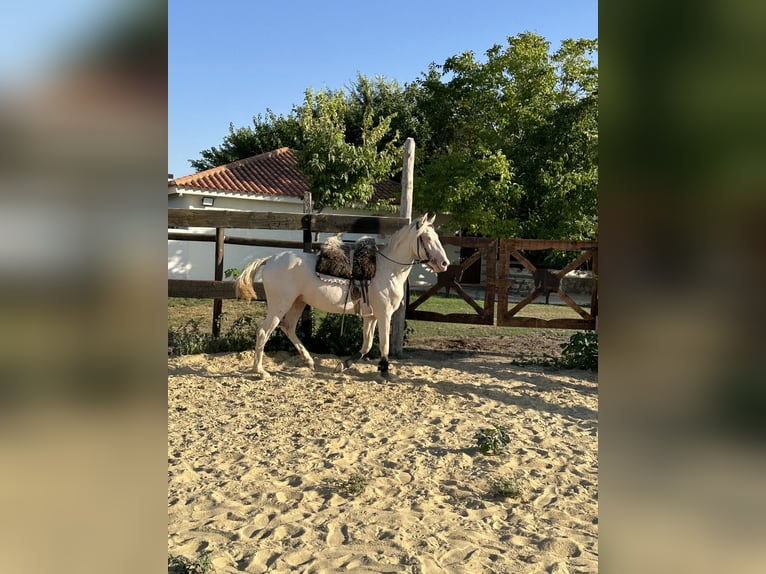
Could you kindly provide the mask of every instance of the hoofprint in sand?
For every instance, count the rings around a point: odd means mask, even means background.
[[[415,350],[394,364],[398,382],[378,382],[376,362],[362,362],[345,374],[333,374],[337,356],[318,356],[316,373],[310,372],[296,354],[272,353],[264,358],[274,378],[260,381],[251,375],[252,353],[197,355],[169,359],[168,455],[169,459],[169,553],[194,558],[209,554],[217,574],[232,572],[531,572],[597,572],[598,551],[597,381],[593,372],[515,365],[506,357],[485,354]],[[484,456],[477,447],[476,432],[496,424],[506,427],[511,439],[506,453]],[[492,497],[493,482],[500,478],[515,479],[522,488],[521,499]],[[367,485],[356,495],[342,487],[361,473]]]

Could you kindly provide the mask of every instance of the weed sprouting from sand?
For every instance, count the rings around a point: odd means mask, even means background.
[[[504,426],[492,423],[493,428],[485,428],[476,432],[476,439],[479,450],[485,455],[490,454],[496,455],[507,450],[507,446],[510,442],[510,435]]]
[[[572,335],[567,343],[561,345],[562,349],[562,353],[560,363],[564,368],[571,368],[584,369],[598,371],[598,334],[594,331],[577,332]]]
[[[499,476],[490,478],[489,483],[490,489],[488,495],[492,498],[511,498],[518,499],[522,498],[524,491],[523,485],[518,477]]]
[[[540,356],[536,355],[528,355],[524,353],[520,353],[520,356],[511,360],[510,364],[521,367],[538,366],[556,368],[561,366],[560,360],[556,357],[548,353],[544,353]]]
[[[341,493],[348,496],[355,496],[361,494],[366,488],[368,483],[367,476],[360,472],[355,472],[345,480],[335,480],[332,484]]]
[[[192,560],[182,556],[175,556],[168,554],[168,574],[207,574],[212,573],[213,569],[209,554],[205,554],[197,560]]]

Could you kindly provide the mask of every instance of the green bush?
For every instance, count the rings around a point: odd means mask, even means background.
[[[324,317],[315,329],[314,335],[308,347],[312,352],[342,356],[352,355],[360,350],[363,340],[363,321],[360,315],[347,315],[329,314]],[[377,328],[376,328],[371,351],[367,356],[371,358],[376,358],[380,356],[379,350]],[[341,335],[341,325],[343,321],[343,332]]]
[[[524,493],[524,486],[518,477],[498,476],[490,478],[489,483],[489,491],[488,493],[491,498],[510,498],[519,499],[523,497]]]
[[[561,366],[565,368],[574,368],[598,371],[598,334],[594,331],[584,331],[573,334],[567,343],[561,345],[562,349],[562,354],[559,360]]]
[[[199,328],[199,323],[196,319],[191,319],[178,328],[172,328],[168,330],[168,354],[173,356],[202,353],[206,352],[211,336],[210,334],[201,332]]]
[[[487,428],[477,431],[476,438],[479,449],[483,454],[498,454],[506,450],[507,446],[510,442],[510,436],[504,426],[493,424],[493,428]]]
[[[199,320],[191,319],[178,328],[169,328],[168,333],[168,352],[170,356],[204,353],[212,353],[235,352],[253,350],[255,346],[259,320],[249,315],[243,315],[235,320],[230,327],[216,338],[212,334],[200,331]],[[294,347],[282,330],[278,328],[272,335],[266,345],[265,349],[270,352],[281,351],[295,351]]]
[[[332,482],[332,485],[342,494],[348,496],[356,496],[364,492],[368,484],[368,479],[366,474],[359,472],[355,472],[345,480],[337,480]]]
[[[249,348],[254,348],[256,340],[256,331],[258,323],[251,315],[243,315],[235,320],[230,327],[217,338],[210,336],[206,353],[213,353],[237,351]],[[224,315],[220,317],[223,319]]]
[[[199,560],[191,560],[182,556],[168,555],[168,574],[207,574],[212,571],[212,565],[209,554],[204,554]]]
[[[180,327],[168,329],[168,354],[173,356],[202,353],[214,353],[247,351],[255,349],[257,330],[261,320],[249,315],[244,315],[234,320],[231,326],[215,338],[209,333],[201,331],[199,321],[195,319],[189,320]],[[304,345],[312,352],[342,356],[351,355],[359,351],[363,338],[361,317],[356,315],[346,315],[341,335],[341,315],[331,314],[325,316],[314,328],[313,336],[310,341],[304,341]],[[265,349],[268,352],[282,351],[295,352],[295,348],[283,331],[277,327],[267,342]],[[368,356],[374,358],[379,357],[378,335],[376,329],[372,349]],[[301,333],[301,319],[298,320],[297,332]]]

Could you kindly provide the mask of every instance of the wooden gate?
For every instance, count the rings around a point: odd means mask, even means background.
[[[407,319],[432,321],[535,328],[579,329],[595,330],[598,311],[598,241],[570,241],[523,239],[496,239],[465,237],[440,237],[442,244],[477,249],[474,253],[458,264],[450,265],[446,271],[437,275],[437,283],[407,305],[406,315]],[[584,265],[591,261],[592,278],[589,311],[578,303],[563,289],[562,280],[570,272]],[[556,294],[563,302],[576,312],[579,318],[557,318],[549,319],[517,315],[521,310],[539,298],[544,297],[546,304],[552,294]],[[460,313],[442,314],[418,309],[424,302],[443,289],[448,293],[453,289],[476,313]],[[581,251],[580,255],[562,269],[553,271],[536,267],[522,252],[549,249],[568,251]],[[462,273],[479,259],[485,261],[486,273],[484,282],[485,292],[482,306],[460,285]],[[511,259],[529,272],[533,287],[528,295],[510,308],[510,292],[515,283],[511,273]]]
[[[595,329],[598,309],[597,288],[598,262],[596,241],[568,241],[513,239],[500,239],[498,286],[498,303],[497,326],[513,326],[576,329]],[[586,311],[563,290],[561,283],[566,274],[591,260],[593,280],[591,291],[590,312]],[[545,296],[547,302],[553,292],[578,314],[581,318],[557,318],[547,320],[535,317],[518,317],[519,311],[539,297]],[[566,251],[583,251],[577,258],[560,270],[554,272],[536,267],[523,255],[521,251],[554,249]],[[511,256],[531,273],[535,285],[530,294],[509,309],[509,291],[512,285],[510,270]]]
[[[470,237],[440,237],[441,245],[456,245],[462,248],[472,248],[477,249],[474,253],[458,264],[451,264],[447,270],[436,275],[437,283],[422,294],[413,302],[408,303],[406,313],[407,319],[493,325],[495,312],[495,288],[497,240],[493,239]],[[448,294],[451,289],[459,294],[461,298],[473,308],[476,313],[460,313],[442,314],[434,312],[418,310],[419,305],[444,288]],[[460,283],[461,277],[465,269],[483,258],[486,263],[486,275],[487,279],[485,295],[483,305],[479,305],[476,300],[464,290]]]

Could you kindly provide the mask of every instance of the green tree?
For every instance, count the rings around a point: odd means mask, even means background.
[[[442,66],[433,65],[420,81],[419,108],[426,116],[431,134],[418,172],[416,204],[423,209],[452,212],[455,226],[472,232],[496,236],[514,235],[535,238],[589,238],[597,236],[597,68],[589,56],[597,50],[597,40],[565,40],[558,51],[551,53],[549,42],[537,34],[525,33],[509,38],[506,46],[495,45],[486,52],[486,62],[479,62],[471,51],[448,58]]]
[[[350,84],[347,94],[348,107],[346,117],[347,142],[362,145],[362,129],[365,113],[372,112],[373,122],[379,123],[390,117],[390,132],[377,144],[381,148],[391,141],[400,148],[408,137],[412,137],[420,143],[426,135],[421,128],[420,116],[417,109],[417,100],[418,88],[417,84],[401,85],[394,79],[389,80],[381,76],[370,78],[358,73],[356,80]]]
[[[511,165],[501,151],[492,151],[486,148],[468,149],[451,149],[439,154],[423,168],[422,173],[417,182],[416,200],[433,212],[448,212],[452,213],[451,226],[474,234],[494,236],[518,236],[521,231],[520,224],[516,215],[521,189],[514,181]]]
[[[304,104],[296,110],[300,126],[300,135],[296,151],[298,166],[307,178],[315,208],[320,209],[326,206],[341,207],[370,202],[374,193],[373,184],[388,178],[395,172],[399,157],[399,152],[395,143],[398,135],[383,142],[389,134],[392,116],[387,116],[375,122],[371,104],[363,108],[358,144],[347,142],[346,119],[349,107],[349,102],[344,92],[321,91],[316,94],[311,90],[306,90]]]
[[[527,32],[507,38],[507,44],[492,46],[481,61],[470,51],[447,58],[442,65],[431,64],[418,81],[402,86],[395,80],[360,76],[345,90],[306,91],[304,102],[285,117],[268,112],[254,117],[252,127],[235,129],[233,124],[222,145],[201,152],[202,158],[191,163],[200,170],[286,146],[294,148],[300,167],[311,185],[316,208],[337,207],[369,202],[373,192],[372,184],[395,175],[400,169],[401,147],[405,138],[414,137],[417,145],[415,205],[424,210],[451,213],[454,227],[478,234],[556,239],[588,239],[597,237],[598,133],[598,69],[593,57],[598,51],[598,40],[566,39],[555,52],[543,36]]]

